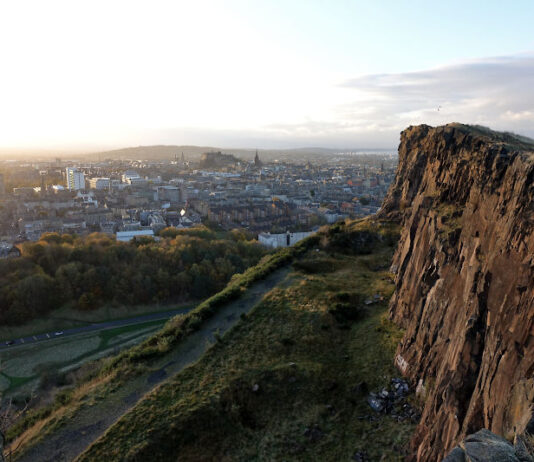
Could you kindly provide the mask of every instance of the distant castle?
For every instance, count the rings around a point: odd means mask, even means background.
[[[224,154],[220,152],[209,152],[201,154],[200,163],[200,168],[214,168],[230,166],[235,164],[239,162],[239,159],[229,154]]]

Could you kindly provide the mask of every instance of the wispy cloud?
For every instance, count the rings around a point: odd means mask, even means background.
[[[326,142],[373,146],[393,146],[398,140],[398,133],[407,126],[422,123],[437,125],[455,121],[459,122],[485,125],[498,130],[507,130],[534,137],[534,53],[514,56],[490,58],[414,72],[364,75],[347,80],[340,85],[348,101],[335,107],[333,120],[323,122],[314,120],[292,125],[272,125],[265,128],[277,136],[294,137],[308,136]]]
[[[497,130],[511,131],[534,138],[534,53],[514,56],[490,58],[414,72],[365,75],[346,80],[337,86],[337,92],[331,104],[316,112],[316,117],[309,116],[293,123],[273,123],[247,128],[219,129],[203,127],[170,127],[166,129],[141,129],[130,143],[149,144],[172,144],[182,139],[185,143],[217,146],[278,148],[306,146],[319,146],[341,148],[396,148],[400,131],[410,125],[422,124],[439,125],[452,122],[484,125]],[[309,94],[310,101],[314,102],[314,94]]]

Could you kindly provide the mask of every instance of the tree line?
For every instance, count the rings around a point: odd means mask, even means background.
[[[130,305],[177,302],[204,298],[222,289],[235,273],[243,272],[246,268],[257,263],[267,251],[248,235],[237,230],[222,233],[202,227],[186,230],[167,228],[160,232],[160,240],[156,242],[151,238],[141,238],[128,243],[117,242],[112,236],[96,233],[83,237],[68,234],[44,233],[38,242],[28,242],[21,245],[21,258],[0,260],[0,323],[13,325],[23,323],[66,305],[79,310],[92,310],[107,304],[118,305]]]

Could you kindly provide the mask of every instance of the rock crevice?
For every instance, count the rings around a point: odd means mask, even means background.
[[[383,204],[381,217],[403,222],[403,230],[393,264],[396,269],[396,290],[390,305],[390,317],[407,332],[397,351],[396,364],[401,371],[424,396],[422,418],[412,440],[413,459],[420,461],[440,460],[467,435],[483,427],[509,438],[516,432],[523,432],[532,420],[531,408],[534,392],[531,376],[534,369],[534,162],[534,142],[512,135],[493,132],[483,128],[451,124],[435,128],[427,126],[410,127],[402,133],[397,176]]]

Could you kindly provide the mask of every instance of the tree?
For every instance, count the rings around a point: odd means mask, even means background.
[[[78,301],[78,309],[82,310],[83,311],[88,311],[92,310],[96,308],[96,301],[94,295],[90,292],[84,292],[80,297]]]

